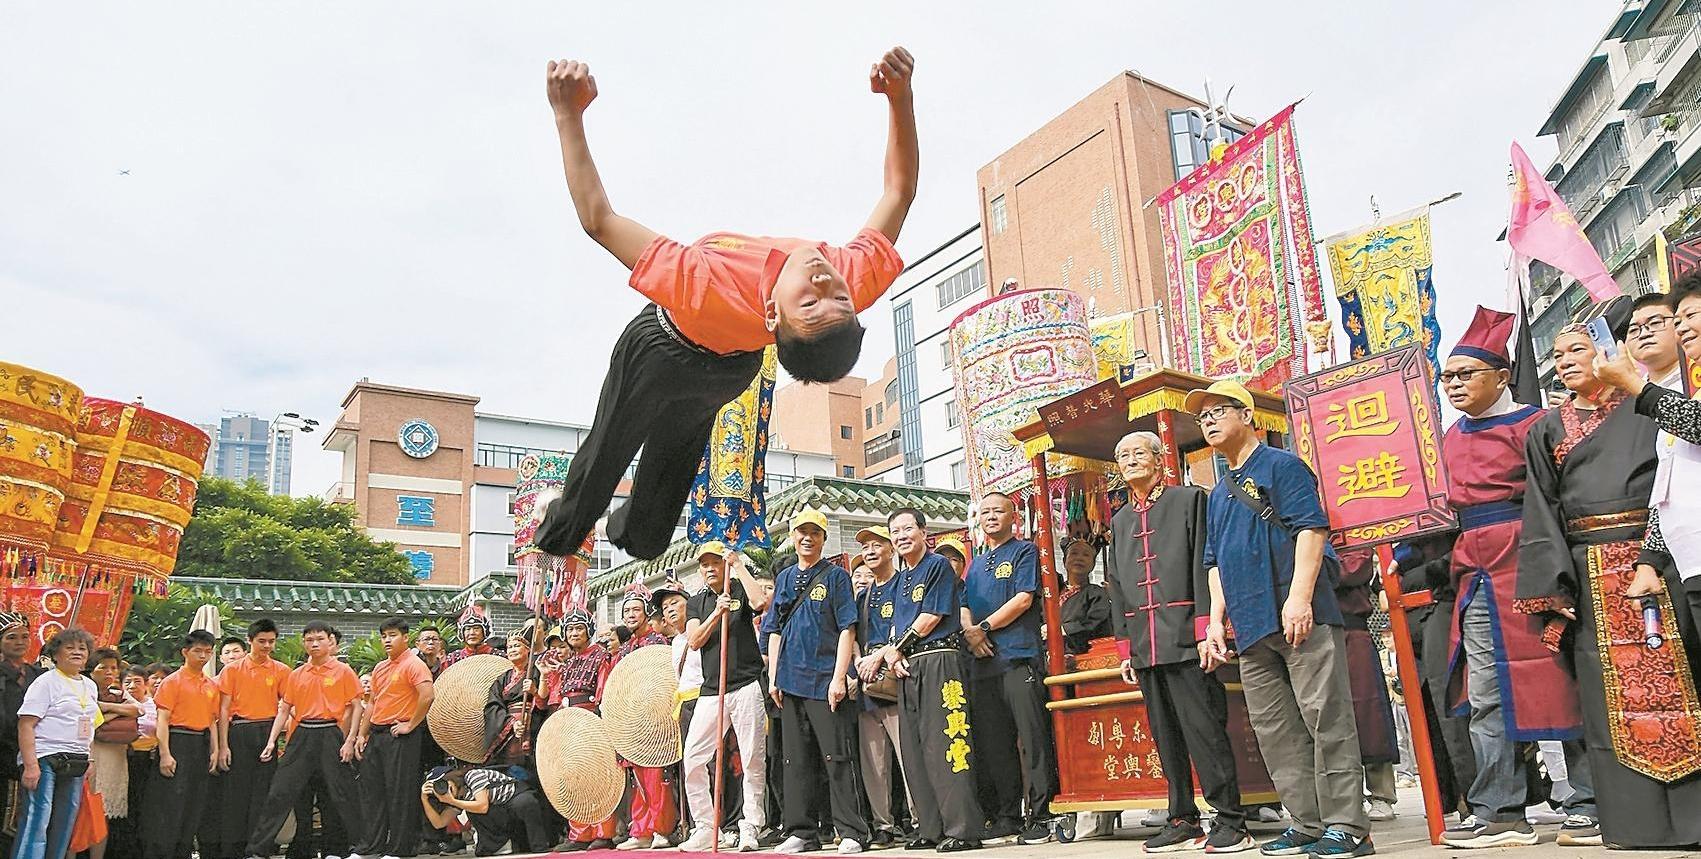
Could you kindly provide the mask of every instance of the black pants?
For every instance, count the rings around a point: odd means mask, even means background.
[[[478,834],[475,856],[494,856],[504,844],[512,841],[514,845],[513,853],[546,852],[553,846],[545,827],[538,794],[529,788],[521,787],[513,799],[504,804],[491,804],[487,813],[482,815],[468,814],[469,821]]]
[[[935,841],[947,836],[976,842],[982,838],[983,816],[975,795],[975,767],[983,763],[974,749],[965,655],[956,651],[938,651],[917,655],[909,660],[910,677],[900,679],[900,755],[917,815],[917,836]]]
[[[339,750],[345,739],[342,729],[335,724],[317,725],[302,724],[291,734],[284,754],[277,767],[262,813],[249,837],[247,854],[266,856],[283,825],[314,775],[323,778],[329,803],[320,805],[322,809],[346,812],[357,808],[353,768],[339,758]],[[297,819],[297,838],[311,827],[311,815],[304,820]],[[349,814],[344,820],[359,821],[358,815]]]
[[[416,794],[420,783],[419,764],[422,736],[418,729],[402,736],[392,733],[389,726],[375,725],[359,768],[359,791],[366,820],[365,835],[353,852],[362,855],[409,857],[416,855],[422,810]]]
[[[781,717],[784,721],[784,828],[788,835],[819,844],[818,812],[822,782],[826,782],[833,826],[841,838],[851,838],[866,846],[869,842],[868,826],[859,802],[861,790],[855,766],[855,701],[847,700],[835,711],[826,701],[785,696],[781,706]]]
[[[353,842],[339,810],[332,807],[324,779],[315,772],[296,800],[293,811],[295,831],[286,853],[286,859],[315,859],[320,856],[346,856],[352,849]]]
[[[143,831],[145,859],[187,859],[193,849],[206,798],[205,791],[209,780],[210,736],[206,731],[195,732],[174,728],[170,732],[171,753],[176,763],[175,775],[167,779],[155,768],[149,783]]]
[[[973,680],[976,750],[981,753],[981,764],[976,770],[977,796],[987,818],[1001,822],[1032,822],[1050,819],[1049,804],[1056,792],[1052,729],[1045,707],[1046,696],[1042,673],[1033,660],[1020,660],[1001,673]]]
[[[616,340],[591,429],[570,464],[563,496],[552,503],[536,534],[537,547],[553,555],[572,555],[602,516],[623,476],[642,446],[629,500],[609,516],[607,531],[610,542],[640,559],[656,559],[670,544],[719,409],[745,390],[761,369],[761,351],[718,356],[676,337],[656,306],[647,305]]]
[[[270,734],[271,720],[233,720],[228,731],[231,754],[230,770],[212,782],[218,787],[209,789],[208,809],[217,808],[219,827],[215,840],[217,855],[241,858],[249,855],[245,852],[249,837],[269,789],[276,766],[276,761],[260,761],[259,757]],[[207,859],[207,845],[203,843],[203,859]],[[204,833],[203,842],[208,840]]]
[[[1199,814],[1194,797],[1194,771],[1198,776],[1206,801],[1218,812],[1215,825],[1244,830],[1245,821],[1233,751],[1226,729],[1227,715],[1226,691],[1218,678],[1203,671],[1196,663],[1178,663],[1135,670],[1164,775],[1169,787],[1169,816],[1197,822]]]

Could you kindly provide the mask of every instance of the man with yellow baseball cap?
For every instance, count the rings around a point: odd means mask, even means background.
[[[889,846],[902,837],[892,807],[893,752],[899,745],[899,708],[895,699],[882,697],[865,686],[860,701],[858,720],[863,786],[869,802],[872,846]],[[901,590],[895,564],[896,554],[889,528],[882,523],[860,529],[855,538],[862,544],[861,560],[874,579],[859,596],[858,640],[864,657],[875,654],[891,641],[897,600]],[[906,803],[909,795],[907,778],[905,784]],[[898,777],[904,778],[900,762]]]
[[[1292,826],[1260,849],[1268,856],[1303,852],[1319,856],[1366,855],[1373,851],[1362,795],[1362,771],[1347,663],[1343,618],[1334,593],[1340,564],[1328,542],[1329,520],[1321,502],[1316,474],[1295,454],[1261,443],[1252,426],[1252,398],[1241,383],[1224,380],[1188,394],[1183,406],[1197,417],[1206,442],[1227,461],[1228,470],[1208,497],[1204,560],[1212,597],[1201,657],[1208,670],[1229,657],[1224,621],[1234,627],[1244,694],[1254,728],[1279,797],[1292,816]]]
[[[761,633],[766,636],[771,693],[779,709],[784,757],[782,801],[786,840],[775,849],[780,854],[811,852],[822,847],[816,812],[822,782],[827,784],[832,821],[840,837],[840,854],[861,853],[870,840],[867,823],[860,810],[855,769],[848,742],[855,709],[848,701],[848,675],[856,650],[857,605],[848,571],[823,557],[827,535],[826,518],[820,511],[806,507],[791,518],[791,535],[798,561],[777,575],[774,609],[763,615]]]
[[[716,540],[701,545],[697,559],[705,587],[689,599],[685,634],[689,647],[700,654],[703,678],[698,702],[683,743],[683,766],[686,795],[694,829],[681,849],[690,852],[708,851],[716,844],[709,770],[716,753],[718,718],[723,681],[721,669],[722,624],[726,626],[725,714],[734,735],[745,772],[742,781],[744,819],[740,821],[739,851],[757,850],[757,832],[765,823],[767,717],[760,680],[763,663],[756,636],[756,620],[768,605],[768,595],[748,569],[741,555]]]

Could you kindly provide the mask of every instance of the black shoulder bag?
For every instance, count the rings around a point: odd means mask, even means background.
[[[1261,497],[1255,497],[1249,493],[1239,484],[1225,476],[1231,493],[1235,499],[1250,510],[1262,521],[1275,525],[1278,530],[1289,538],[1290,542],[1297,546],[1297,534],[1270,502]],[[1326,549],[1321,558],[1319,578],[1332,589],[1339,582],[1340,574],[1338,559],[1333,562]],[[1272,565],[1272,578],[1274,583],[1275,569]]]

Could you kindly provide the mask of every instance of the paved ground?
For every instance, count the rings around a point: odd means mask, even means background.
[[[1379,856],[1462,858],[1471,855],[1537,857],[1558,857],[1562,859],[1594,859],[1633,856],[1637,859],[1666,859],[1670,857],[1701,857],[1701,850],[1679,851],[1609,851],[1603,848],[1561,848],[1554,844],[1558,825],[1540,825],[1536,827],[1542,842],[1533,848],[1507,848],[1485,851],[1458,851],[1430,845],[1422,813],[1421,797],[1415,788],[1401,790],[1397,819],[1373,826],[1373,837]],[[1127,859],[1139,855],[1140,842],[1153,830],[1121,829],[1115,837],[1093,839],[1069,844],[1017,845],[999,846],[964,855],[984,859]],[[1261,841],[1274,836],[1281,828],[1277,825],[1263,825],[1254,829]],[[867,855],[881,859],[900,859],[897,851],[876,851]],[[838,854],[829,851],[805,855],[827,859]],[[609,857],[634,855],[605,852],[597,855]],[[587,854],[553,854],[583,859]],[[1238,855],[1256,857],[1256,852]]]

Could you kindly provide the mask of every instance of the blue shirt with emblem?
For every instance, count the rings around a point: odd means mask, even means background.
[[[1280,611],[1288,596],[1293,578],[1295,546],[1293,539],[1274,519],[1279,517],[1294,531],[1329,528],[1313,472],[1297,455],[1260,443],[1238,469],[1229,469],[1209,495],[1204,565],[1217,567],[1237,648],[1244,651],[1269,635],[1281,632]],[[1333,592],[1340,562],[1326,541],[1323,564],[1312,592],[1314,624],[1340,626],[1344,623]],[[1272,521],[1263,521],[1228,489],[1230,480],[1274,507]]]
[[[962,584],[949,562],[942,556],[927,551],[916,566],[899,572],[895,578],[901,581],[893,618],[893,636],[899,639],[913,626],[918,615],[923,613],[938,615],[942,618],[930,633],[922,638],[918,644],[932,643],[961,632],[960,610],[963,595]]]
[[[967,604],[976,623],[985,620],[1018,594],[1032,594],[1034,598],[1028,609],[1010,623],[989,633],[995,652],[994,656],[976,660],[976,674],[999,673],[1015,660],[1037,658],[1040,653],[1041,602],[1039,595],[1038,553],[1035,545],[1027,540],[1011,539],[995,548],[984,550],[974,557],[966,577],[965,587]]]
[[[814,700],[826,700],[836,664],[840,632],[855,628],[858,621],[858,610],[849,573],[835,564],[822,560],[814,567],[801,570],[795,563],[778,575],[773,607],[762,617],[762,640],[777,632],[781,637],[781,647],[774,685],[786,694]],[[779,618],[789,612],[784,628],[779,627]]]
[[[866,587],[859,597],[859,614],[864,600],[866,601],[866,613],[859,628],[858,638],[866,652],[872,646],[886,644],[891,640],[896,612],[896,604],[903,578],[901,574],[896,572],[883,584],[877,581]]]

